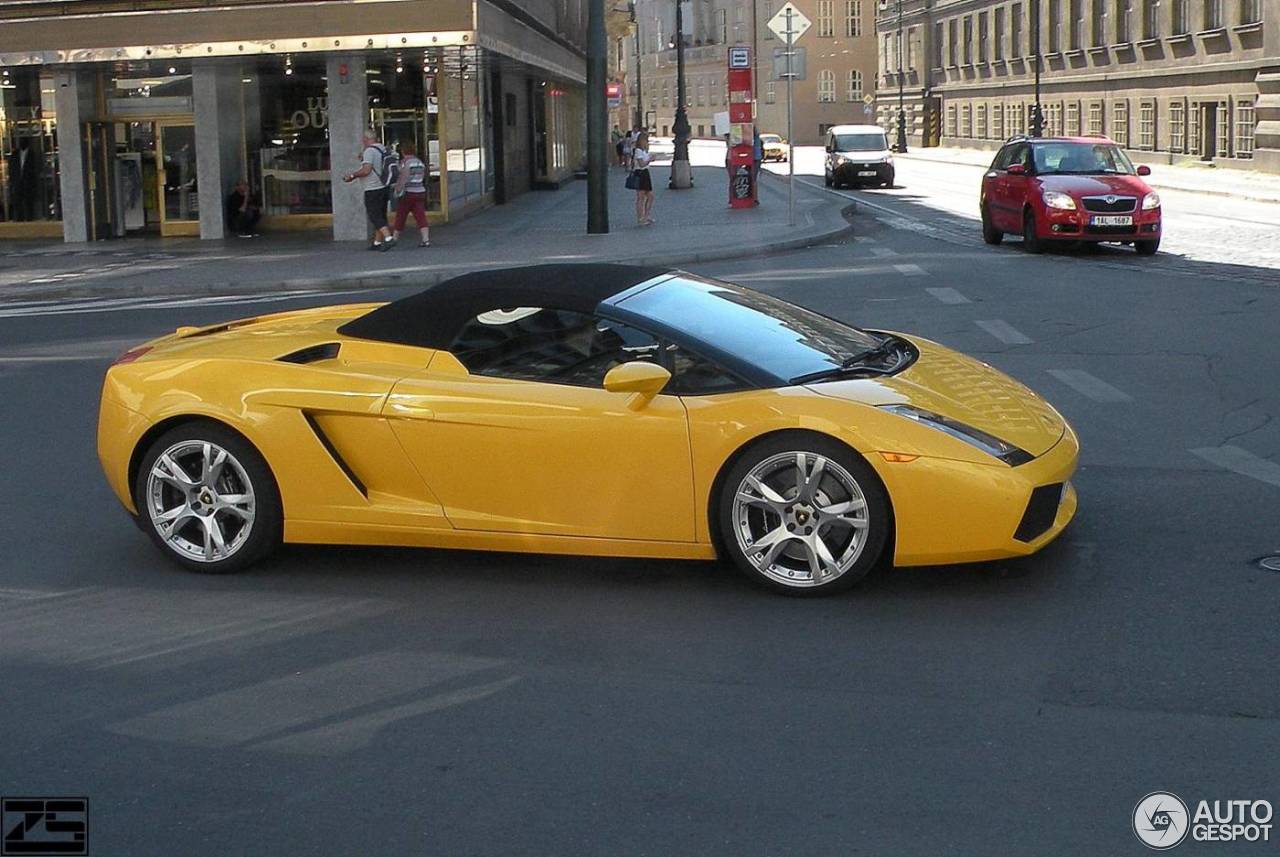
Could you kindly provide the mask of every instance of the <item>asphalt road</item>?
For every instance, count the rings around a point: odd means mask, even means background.
[[[1083,443],[1079,517],[1056,544],[1033,558],[985,565],[880,571],[846,596],[808,602],[756,591],[725,565],[396,550],[293,548],[243,576],[206,579],[165,563],[119,511],[98,470],[93,441],[98,384],[108,359],[131,342],[172,328],[263,311],[264,304],[189,305],[0,319],[0,398],[5,416],[0,488],[0,791],[7,795],[88,795],[93,855],[358,854],[503,855],[1134,855],[1148,853],[1130,831],[1133,806],[1150,791],[1168,790],[1192,800],[1280,799],[1280,691],[1276,623],[1280,578],[1254,561],[1280,549],[1280,386],[1279,291],[1274,270],[1101,251],[1028,257],[1015,246],[983,247],[972,222],[891,193],[863,193],[853,242],[705,268],[866,326],[917,332],[979,356],[1043,392],[1075,424]],[[1177,854],[1272,854],[1271,844],[1181,844]]]

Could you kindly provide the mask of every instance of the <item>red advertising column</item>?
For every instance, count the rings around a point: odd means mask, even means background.
[[[750,48],[743,46],[733,46],[728,51],[728,94],[730,135],[727,162],[727,170],[729,177],[729,205],[733,208],[746,208],[756,206],[756,194],[753,153],[754,125],[753,77]]]

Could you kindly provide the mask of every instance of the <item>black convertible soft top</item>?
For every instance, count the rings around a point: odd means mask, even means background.
[[[488,270],[462,275],[378,308],[339,327],[337,332],[352,337],[427,348],[448,349],[464,324],[479,314],[490,310],[523,307],[540,307],[591,313],[603,301],[636,285],[671,272],[668,268],[611,264],[550,264]]]

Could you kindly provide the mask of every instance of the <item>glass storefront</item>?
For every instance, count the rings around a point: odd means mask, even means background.
[[[61,219],[57,154],[56,116],[52,75],[37,66],[0,69],[0,223],[56,222]]]
[[[487,89],[483,82],[487,79],[480,62],[480,51],[474,48],[465,48],[452,52],[446,59],[443,78],[445,110],[446,163],[450,207],[462,207],[479,203],[486,192],[492,190],[491,146],[488,137],[493,123],[485,120],[488,112],[486,101]]]
[[[441,90],[443,86],[441,67],[447,52],[442,49],[428,49],[420,53],[375,54],[369,56],[366,63],[370,124],[384,144],[395,151],[402,151],[405,144],[410,144],[428,169],[426,186],[428,211],[440,213],[445,210],[443,179],[445,172],[440,150],[442,123]],[[448,190],[452,200],[452,182]]]
[[[260,190],[264,217],[328,214],[332,211],[327,95],[324,58],[287,56],[261,59],[247,71],[241,81],[245,121],[244,141],[251,185]]]

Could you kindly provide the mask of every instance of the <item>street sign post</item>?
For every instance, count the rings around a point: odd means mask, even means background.
[[[727,77],[728,89],[728,105],[727,120],[729,137],[726,162],[729,173],[729,206],[734,209],[752,207],[757,204],[757,195],[754,153],[755,122],[753,92],[753,73],[750,48],[737,46],[729,48]]]
[[[811,27],[811,22],[792,2],[787,2],[767,23],[768,28],[785,44],[786,65],[787,129],[788,159],[788,201],[789,225],[795,226],[794,187],[795,163],[793,137],[793,82],[794,78],[793,59],[795,52],[795,42]]]

